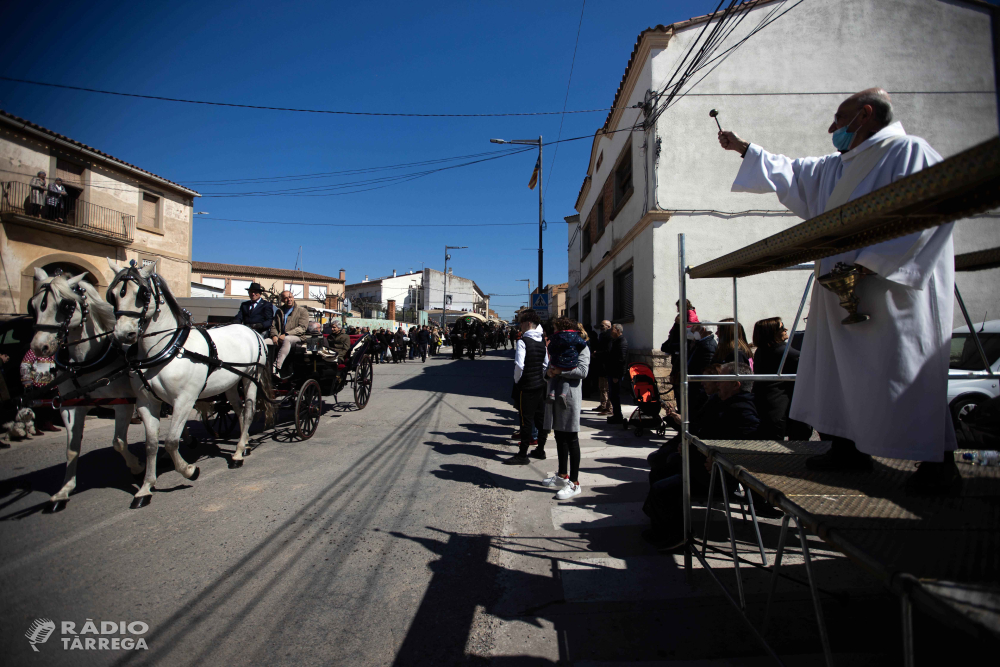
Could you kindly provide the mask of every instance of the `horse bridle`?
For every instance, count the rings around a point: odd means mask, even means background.
[[[37,331],[43,331],[57,334],[61,344],[66,345],[72,320],[77,308],[77,301],[70,299],[59,299],[58,313],[63,316],[63,322],[59,324],[41,324],[37,323],[38,311],[34,305],[35,297],[44,292],[41,303],[41,310],[45,311],[48,307],[48,300],[50,296],[54,299],[58,299],[50,284],[45,284],[40,290],[33,295],[28,304],[28,313],[34,320],[33,328]],[[76,328],[83,327],[89,314],[89,309],[86,292],[82,285],[78,284],[70,288],[81,297],[81,322]]]
[[[114,313],[116,317],[133,317],[138,319],[138,337],[142,337],[150,321],[156,318],[159,312],[161,304],[165,303],[159,283],[160,279],[158,275],[154,273],[148,279],[143,277],[136,264],[135,260],[131,260],[129,267],[119,272],[108,288],[106,296],[108,302],[114,304],[115,308]],[[141,311],[118,310],[119,298],[125,298],[129,282],[135,282],[137,286],[136,301],[143,306]],[[152,316],[147,318],[152,300],[155,309]],[[119,282],[121,285],[118,296],[113,293]]]

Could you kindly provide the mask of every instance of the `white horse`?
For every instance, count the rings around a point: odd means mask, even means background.
[[[242,467],[249,429],[255,415],[258,383],[263,387],[268,420],[272,416],[270,376],[266,368],[267,353],[263,337],[248,327],[237,324],[214,328],[210,332],[192,327],[188,314],[177,303],[165,281],[155,273],[153,265],[137,269],[134,262],[122,270],[109,260],[109,266],[118,273],[108,289],[108,301],[115,305],[116,322],[114,335],[121,344],[133,346],[128,352],[133,372],[132,385],[138,396],[137,407],[147,433],[147,463],[145,480],[133,503],[134,508],[150,503],[151,488],[155,482],[155,455],[158,445],[159,409],[162,401],[173,406],[174,417],[165,440],[165,447],[173,459],[175,467],[185,478],[195,479],[199,469],[180,458],[177,449],[187,416],[199,399],[225,394],[234,409],[242,404],[239,414],[241,435],[229,467]],[[242,381],[245,400],[240,401],[239,386]]]
[[[83,280],[85,274],[73,277],[63,274],[50,277],[43,269],[35,268],[35,279],[41,286],[30,302],[30,310],[35,314],[35,331],[30,348],[40,357],[59,355],[60,364],[73,373],[57,386],[61,397],[80,395],[84,389],[87,397],[101,399],[130,399],[136,397],[126,373],[122,372],[124,361],[112,341],[115,319],[112,307],[103,300],[93,286]],[[67,429],[67,462],[64,485],[48,502],[46,512],[56,512],[65,508],[70,494],[76,487],[76,474],[86,416],[92,406],[60,407],[61,416]],[[133,475],[141,475],[145,466],[127,448],[127,432],[133,409],[131,404],[114,405],[115,423],[113,446],[123,457]],[[109,384],[104,379],[116,376]],[[59,377],[67,372],[60,368]]]

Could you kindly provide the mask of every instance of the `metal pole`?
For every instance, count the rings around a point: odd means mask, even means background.
[[[991,365],[989,363],[973,323],[970,318],[956,282],[954,288],[955,294],[970,332],[982,361],[985,369],[990,377],[994,376]]]
[[[790,335],[781,359],[777,373],[778,375],[782,374],[783,367],[788,355],[804,306],[815,276],[815,272],[811,272],[808,277],[807,284],[798,308]]]
[[[544,217],[543,194],[543,176],[542,172],[543,168],[542,155],[542,135],[539,135],[538,142],[539,155],[538,160],[539,171],[538,176],[539,202],[539,239],[538,262],[538,288],[541,295],[541,288],[543,284],[543,233]]]
[[[446,313],[447,291],[447,266],[448,260],[447,245],[445,251],[445,261],[443,279],[443,285],[442,308],[441,320],[442,336],[446,329]]]
[[[732,280],[733,284],[733,310],[734,308],[733,323],[734,351],[734,374],[739,376],[739,354],[740,346],[738,309],[737,288],[737,278],[735,275]]]
[[[679,370],[680,392],[675,386],[675,396],[680,406],[681,423],[680,427],[682,462],[683,528],[686,547],[684,559],[685,572],[690,572],[692,568],[691,511],[691,500],[689,455],[688,418],[687,341],[686,331],[687,323],[685,237],[682,232],[678,237],[679,322],[679,337],[680,341],[679,354]]]

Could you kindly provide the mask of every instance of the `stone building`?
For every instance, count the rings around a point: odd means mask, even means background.
[[[211,262],[192,262],[191,267],[192,290],[198,290],[193,285],[198,284],[207,288],[202,296],[216,296],[208,292],[224,290],[218,297],[247,300],[247,289],[253,281],[274,292],[291,291],[297,300],[306,304],[338,311],[344,302],[346,271],[340,268],[339,278],[292,269],[285,269],[227,264]]]
[[[347,297],[351,300],[354,310],[360,303],[387,306],[389,301],[394,301],[395,309],[406,311],[435,310],[440,319],[441,307],[445,305],[450,316],[451,311],[475,312],[485,316],[489,309],[489,295],[483,292],[473,280],[456,276],[450,270],[447,279],[447,296],[444,292],[444,273],[426,267],[422,272],[393,273],[388,276],[369,280],[366,275],[363,281],[346,286]]]
[[[0,279],[0,312],[26,313],[28,301],[34,292],[34,268],[39,267],[51,272],[58,268],[73,274],[84,272],[102,293],[114,276],[105,259],[113,259],[121,266],[133,259],[141,265],[153,264],[179,297],[189,294],[193,202],[199,193],[87,145],[0,110],[0,258],[3,264],[3,275]],[[47,184],[61,177],[68,192],[57,207],[35,204],[30,181],[40,171],[46,171]]]
[[[892,93],[895,115],[908,133],[923,137],[945,158],[997,135],[997,109],[990,5],[959,0],[842,0],[830,3],[806,3],[756,33],[728,57],[714,62],[707,76],[656,119],[646,124],[642,105],[650,93],[663,89],[710,18],[702,17],[645,30],[638,37],[605,122],[595,135],[586,173],[575,207],[580,216],[567,217],[569,270],[568,311],[589,326],[605,318],[623,324],[634,358],[657,364],[664,373],[660,346],[676,318],[678,233],[685,233],[688,265],[694,266],[801,223],[771,195],[736,194],[729,191],[740,166],[739,156],[718,147],[717,128],[708,111],[716,108],[723,127],[770,151],[794,157],[834,153],[827,130],[839,103],[852,92],[878,85]],[[792,323],[807,279],[803,272],[779,272],[740,280],[740,318],[749,333],[755,320],[776,315]],[[715,321],[732,316],[733,300],[731,280],[691,280],[688,295],[702,319]],[[1000,313],[1000,292],[995,287],[1000,269],[959,275],[957,279],[972,313]],[[956,223],[955,252],[1000,246],[996,214]],[[718,49],[719,54],[736,45],[772,11],[783,12],[793,4],[782,0],[762,0],[743,4],[744,19]]]

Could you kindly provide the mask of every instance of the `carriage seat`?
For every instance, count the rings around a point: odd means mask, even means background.
[[[354,352],[361,340],[365,338],[365,334],[355,334],[349,335],[350,341],[350,345],[348,357],[347,359],[341,361],[338,365],[339,368],[343,370],[347,369],[349,360],[354,356]]]

